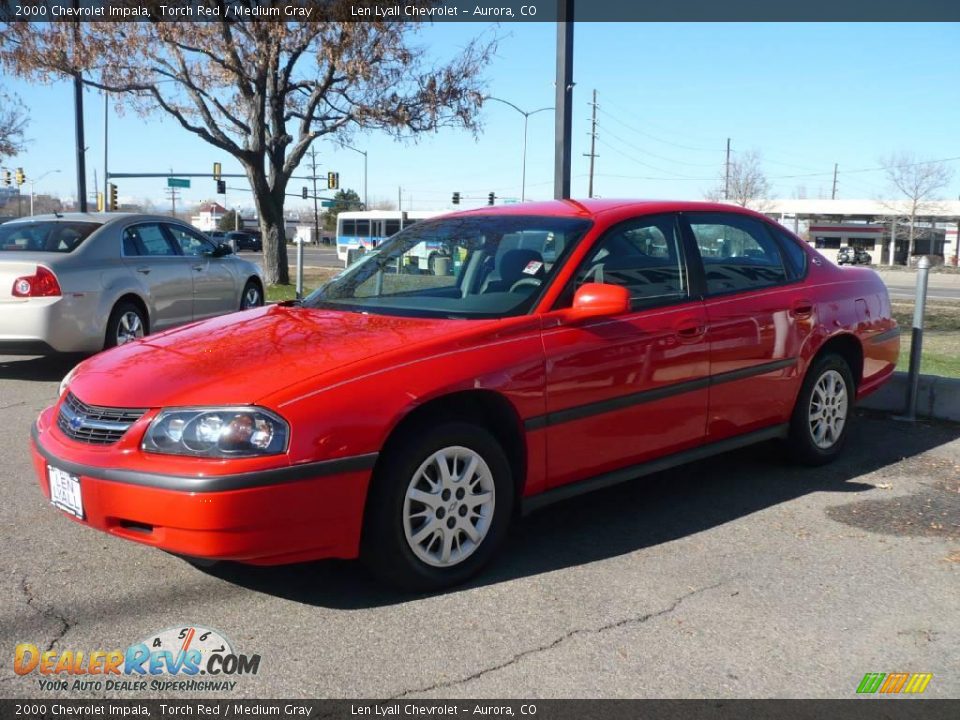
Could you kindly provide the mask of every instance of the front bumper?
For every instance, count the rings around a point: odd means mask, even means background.
[[[63,436],[49,420],[49,410],[32,429],[31,457],[42,493],[50,499],[48,466],[53,466],[79,477],[84,509],[83,520],[63,513],[78,522],[116,536],[186,556],[270,565],[326,558],[354,558],[358,555],[364,505],[375,454],[280,468],[270,471],[188,477],[97,466],[76,462],[86,447]]]

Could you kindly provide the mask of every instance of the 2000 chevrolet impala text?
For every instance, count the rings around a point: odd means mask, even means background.
[[[150,336],[87,359],[64,379],[57,404],[43,411],[33,430],[33,459],[43,493],[74,519],[106,532],[190,557],[274,564],[329,557],[364,557],[380,576],[409,588],[435,588],[463,581],[492,557],[517,511],[754,442],[780,437],[798,460],[816,465],[834,458],[844,443],[855,400],[878,388],[893,373],[900,337],[882,280],[870,269],[835,267],[803,242],[761,215],[729,206],[698,203],[593,200],[525,204],[447,216],[409,226],[302,302],[251,310]],[[438,253],[430,273],[407,261],[425,249]]]

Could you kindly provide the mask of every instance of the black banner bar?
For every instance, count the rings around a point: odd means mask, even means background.
[[[431,700],[248,700],[72,700],[66,699],[0,700],[0,718],[19,718],[23,720],[44,720],[58,718],[287,718],[353,720],[362,718],[428,720],[455,718],[542,720],[873,720],[880,718],[891,720],[956,720],[960,715],[960,700],[931,700],[871,696],[848,700]]]
[[[559,18],[557,0],[226,0],[220,3],[209,0],[9,0],[0,0],[0,21],[135,21],[150,20],[188,22],[216,22],[226,20],[243,20],[280,22],[332,20],[362,22],[366,21],[433,22],[556,22]],[[730,22],[835,22],[846,21],[909,22],[960,21],[960,3],[955,0],[914,0],[908,3],[897,0],[875,0],[867,4],[860,0],[805,0],[801,2],[771,2],[767,0],[677,0],[673,2],[653,2],[641,0],[580,0],[574,4],[574,22],[674,22],[697,21]]]

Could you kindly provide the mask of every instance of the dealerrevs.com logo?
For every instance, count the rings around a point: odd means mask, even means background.
[[[21,676],[38,675],[39,690],[48,690],[128,692],[159,691],[164,692],[233,691],[238,683],[237,677],[258,674],[261,658],[259,654],[244,654],[236,652],[228,639],[218,631],[198,626],[184,626],[153,634],[123,650],[94,650],[72,649],[43,651],[33,643],[21,643],[16,646],[14,656],[14,672]]]

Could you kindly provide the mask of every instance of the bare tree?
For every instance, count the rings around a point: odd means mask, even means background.
[[[483,96],[480,75],[494,52],[495,40],[473,40],[449,62],[432,65],[425,50],[411,43],[421,24],[372,19],[350,23],[350,0],[309,1],[304,4],[320,22],[269,22],[240,19],[237,8],[262,12],[262,0],[206,0],[202,5],[216,9],[220,21],[160,22],[156,13],[149,22],[19,23],[0,24],[0,62],[9,72],[32,78],[79,74],[87,85],[109,91],[144,114],[161,111],[175,118],[183,128],[238,160],[251,183],[263,237],[265,274],[268,282],[289,283],[283,214],[287,185],[312,142],[328,135],[342,141],[355,130],[378,129],[405,138],[449,125],[475,130]],[[159,13],[160,2],[146,4]]]
[[[914,253],[917,218],[925,212],[932,212],[935,208],[936,194],[949,183],[952,177],[952,170],[944,164],[936,161],[918,160],[913,154],[901,152],[882,159],[881,163],[885,169],[888,181],[894,189],[904,196],[905,202],[899,212],[903,212],[904,220],[908,226],[908,247],[906,263],[908,266]],[[893,261],[893,252],[896,248],[891,248],[891,265]]]
[[[713,201],[725,201],[762,212],[769,207],[770,185],[762,168],[761,154],[753,149],[739,154],[731,160],[728,174],[725,166],[720,175],[716,186],[705,194],[706,198]]]
[[[24,134],[27,124],[27,115],[25,109],[15,96],[0,92],[0,160],[18,155],[24,148],[27,141]]]

